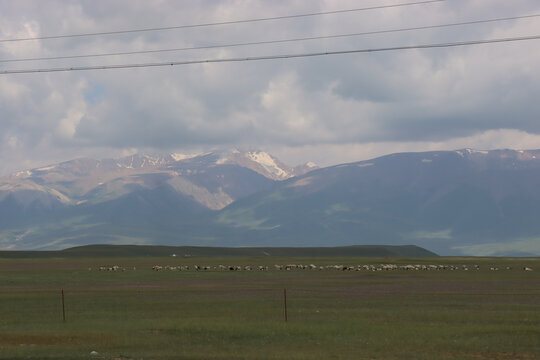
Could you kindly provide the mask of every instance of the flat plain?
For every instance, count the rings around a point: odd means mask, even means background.
[[[82,258],[0,259],[0,359],[343,359],[540,359],[540,258],[467,258],[447,257],[414,259],[402,258],[209,257],[205,258],[164,257],[146,258]],[[377,270],[382,264],[418,265],[419,270]],[[315,265],[316,269],[277,270],[274,265]],[[332,265],[358,266],[367,265],[359,270],[337,270]],[[63,321],[61,294],[64,290],[66,322]],[[287,322],[285,318],[284,288],[287,295]],[[195,270],[195,265],[207,266],[209,270]],[[441,269],[423,270],[429,265],[437,265]],[[189,270],[179,271],[179,266],[190,266]],[[157,265],[165,267],[160,271],[152,270]],[[118,271],[107,271],[114,266],[118,266]],[[243,270],[228,270],[239,265]]]

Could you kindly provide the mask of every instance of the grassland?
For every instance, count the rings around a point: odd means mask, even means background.
[[[0,359],[426,359],[540,359],[540,259],[464,258],[400,259],[370,258],[212,257],[204,258],[110,258],[91,258],[0,259]],[[290,263],[313,264],[320,266],[338,264],[351,265],[379,263],[480,265],[480,270],[404,271],[271,270],[267,271],[152,271],[153,265],[269,265]],[[284,321],[283,288],[287,288],[288,322]],[[65,292],[66,323],[62,321],[61,289]],[[98,271],[99,267],[118,265],[126,271]],[[535,271],[522,271],[523,266],[531,267]],[[100,355],[90,356],[91,351],[97,351]]]

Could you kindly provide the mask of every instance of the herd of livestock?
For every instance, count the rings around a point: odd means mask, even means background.
[[[480,270],[480,265],[474,265],[470,266],[466,265],[419,265],[421,264],[411,265],[381,264],[377,265],[358,265],[354,266],[344,265],[332,265],[318,266],[314,264],[302,265],[304,264],[294,264],[280,265],[276,264],[272,266],[262,265],[257,266],[245,265],[223,265],[211,266],[189,265],[167,266],[156,265],[151,268],[155,271],[268,271],[272,270],[279,271],[292,271],[301,270],[322,271],[326,270],[337,271],[394,271],[398,270],[411,271],[442,271],[446,270],[455,271],[459,271]],[[126,271],[126,268],[116,265],[112,266],[103,266],[98,269],[101,271]],[[488,267],[489,271],[508,270],[514,269],[509,266],[503,267]],[[534,271],[529,267],[522,267],[522,271]]]

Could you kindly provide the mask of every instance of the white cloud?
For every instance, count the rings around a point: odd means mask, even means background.
[[[77,109],[69,109],[66,116],[59,121],[56,132],[61,138],[67,139],[71,139],[74,135],[77,127],[84,115],[84,112]]]
[[[180,149],[184,150],[239,146],[273,148],[286,162],[297,163],[312,160],[322,164],[360,160],[394,151],[415,151],[467,147],[478,148],[539,148],[540,115],[540,48],[535,41],[453,48],[345,55],[283,60],[194,65],[174,67],[0,76],[0,123],[1,133],[0,175],[30,164],[65,160],[69,157],[120,154],[126,149]],[[0,49],[0,59],[114,52],[144,49],[176,48],[358,32],[538,13],[540,6],[536,0],[524,0],[519,2],[470,0],[446,2],[389,9],[254,23],[131,34],[6,43]],[[0,3],[0,38],[78,33],[247,19],[379,5],[379,1],[331,1],[315,2],[293,1],[241,1],[227,0],[181,3],[176,1],[120,0],[114,2],[26,0]],[[3,69],[148,62],[213,58],[245,57],[260,55],[393,46],[539,34],[540,18],[521,20],[408,32],[327,40],[141,55],[39,62],[0,63]]]
[[[18,101],[28,90],[24,85],[5,77],[0,79],[0,104],[4,103],[4,106],[8,104],[5,103],[9,102]]]
[[[448,150],[471,148],[479,150],[508,149],[540,149],[540,135],[528,133],[513,129],[488,130],[480,134],[441,141],[395,142],[377,142],[309,145],[290,147],[285,146],[279,147],[269,147],[268,150],[274,152],[279,158],[289,159],[291,164],[299,164],[309,159],[315,162],[320,166],[326,166],[336,164],[366,160],[393,153],[402,152],[414,152]]]

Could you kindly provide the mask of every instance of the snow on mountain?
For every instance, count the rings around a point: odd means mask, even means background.
[[[51,165],[53,166],[48,166],[36,169],[34,170],[39,171],[47,171],[52,170],[56,168],[56,165]]]
[[[246,156],[253,161],[261,165],[264,169],[280,178],[287,178],[291,176],[288,172],[279,166],[276,161],[272,156],[265,152],[259,152],[247,152]]]
[[[266,152],[257,150],[247,151],[241,151],[236,149],[232,151],[219,152],[219,157],[216,163],[217,165],[226,164],[233,164],[245,167],[257,172],[262,175],[268,178],[279,181],[288,179],[292,177],[302,175],[307,172],[317,169],[317,165],[311,162],[295,167],[291,167],[280,162],[277,158]]]
[[[215,210],[223,208],[237,199],[268,187],[276,180],[284,180],[314,169],[314,164],[300,168],[293,168],[283,164],[278,159],[263,151],[243,151],[235,150],[199,153],[136,154],[116,159],[98,159],[82,158],[22,171],[0,179],[0,203],[11,193],[18,193],[17,198],[26,204],[30,204],[34,198],[43,203],[47,198],[68,205],[95,204],[113,200],[141,190],[151,191],[167,185],[198,202],[207,208]]]
[[[173,153],[169,154],[171,158],[178,162],[183,160],[190,159],[201,156],[207,154],[205,153],[200,153],[186,154],[176,153]]]
[[[71,181],[82,176],[93,177],[102,177],[105,181],[112,176],[115,177],[120,175],[110,175],[118,172],[123,176],[144,171],[168,171],[179,166],[184,167],[187,171],[189,166],[197,167],[229,164],[248,168],[268,178],[275,180],[284,180],[318,168],[315,164],[311,162],[295,167],[291,167],[284,164],[275,157],[265,151],[242,151],[235,149],[209,152],[193,153],[172,153],[156,155],[138,154],[131,155],[116,159],[106,159],[98,160],[86,158],[77,159],[33,169],[20,171],[9,176],[14,179],[40,178],[41,182],[60,181]]]
[[[118,167],[123,167],[129,169],[141,168],[150,167],[154,167],[166,164],[168,162],[166,158],[162,156],[158,156],[142,155],[135,154],[135,155],[128,156],[117,160]]]
[[[18,178],[23,178],[28,177],[32,175],[32,172],[28,170],[22,170],[24,171],[20,171],[13,174],[11,176]]]

